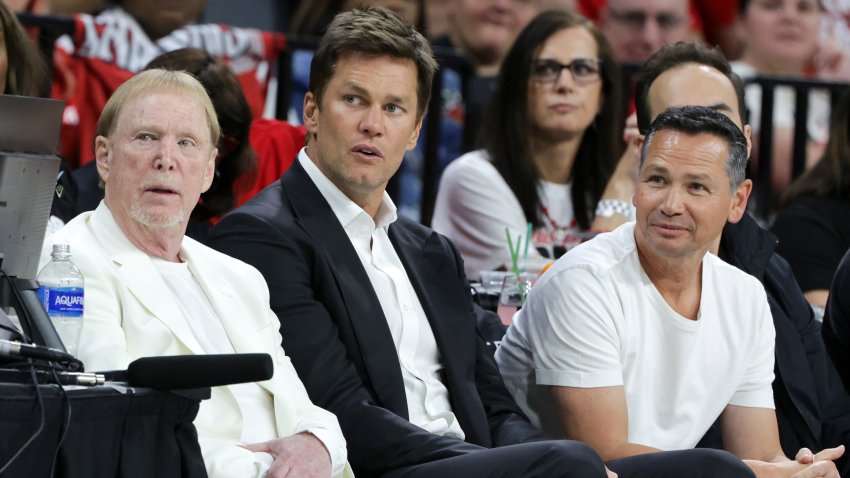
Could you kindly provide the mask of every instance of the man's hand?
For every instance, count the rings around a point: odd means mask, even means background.
[[[745,460],[753,469],[757,477],[824,478],[841,478],[833,461],[841,457],[845,450],[843,445],[836,448],[825,449],[818,453],[813,455],[809,449],[803,447],[795,456],[795,461],[789,460],[774,462],[756,462]]]
[[[850,80],[850,56],[848,56],[840,41],[833,35],[829,38],[820,40],[811,62],[816,78],[820,80],[845,82]]]
[[[821,451],[815,455],[807,448],[801,448],[796,455],[795,459],[798,463],[807,464],[823,461],[834,461],[843,456],[845,449],[844,445],[841,445],[835,448],[828,448]]]
[[[841,478],[833,462],[829,461],[820,461],[822,462],[817,462],[809,466],[803,470],[793,475],[791,478]]]
[[[266,475],[269,478],[282,478],[286,477],[326,478],[331,476],[332,467],[329,453],[320,440],[313,435],[306,432],[257,444],[243,445],[243,447],[253,452],[267,453],[273,456],[274,460]]]

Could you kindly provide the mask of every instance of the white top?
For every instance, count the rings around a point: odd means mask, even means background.
[[[829,134],[830,99],[828,91],[824,90],[810,90],[809,95],[807,126],[809,138],[816,143],[823,144],[827,142]],[[774,91],[773,124],[774,128],[793,128],[795,123],[795,99],[796,95],[792,87],[777,87]],[[753,83],[745,86],[745,99],[747,108],[749,112],[749,123],[754,133],[758,133],[760,129],[762,96],[761,86]],[[736,61],[731,63],[732,70],[744,80],[757,76],[758,72],[750,65],[741,61]]]
[[[362,208],[352,201],[322,173],[302,149],[297,159],[329,204],[355,249],[375,291],[390,329],[398,356],[404,384],[410,422],[432,433],[439,435],[451,435],[463,440],[465,436],[452,410],[447,389],[440,379],[443,367],[432,330],[417,295],[401,262],[387,234],[390,225],[397,219],[396,207],[385,192],[375,221]]]
[[[234,354],[235,350],[220,320],[202,289],[185,262],[179,263],[170,262],[159,258],[151,257],[152,261],[174,298],[202,349],[209,354]],[[278,438],[273,412],[273,402],[270,394],[256,383],[257,382],[229,385],[228,387],[234,395],[244,418],[241,441],[247,444],[259,443]],[[258,459],[268,467],[274,459],[268,453],[255,453]]]
[[[565,436],[548,385],[588,388],[624,385],[627,401],[629,441],[666,450],[693,448],[727,405],[774,408],[771,384],[773,380],[775,334],[765,292],[758,280],[707,253],[702,262],[702,290],[698,321],[688,320],[672,310],[641,268],[634,239],[634,223],[627,223],[610,233],[600,235],[570,251],[544,274],[515,318],[495,356],[507,387],[531,420],[553,438]]]
[[[478,150],[463,155],[449,164],[443,173],[438,191],[432,223],[433,229],[451,239],[463,256],[466,275],[471,278],[478,278],[481,270],[496,270],[504,266],[510,268],[511,258],[504,228],[509,228],[514,242],[518,236],[525,240],[528,221],[516,196],[491,162],[486,150]],[[558,246],[569,249],[582,241],[574,215],[571,194],[571,184],[558,184],[539,181],[538,190],[545,214],[541,208],[539,215],[544,224],[533,232],[529,256],[540,257],[537,247],[547,252],[548,256],[552,257],[553,247]]]

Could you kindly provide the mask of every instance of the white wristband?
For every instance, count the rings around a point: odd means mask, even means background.
[[[621,200],[603,199],[598,202],[595,212],[595,217],[610,218],[616,215],[624,216],[628,221],[634,221],[634,209],[630,204]]]

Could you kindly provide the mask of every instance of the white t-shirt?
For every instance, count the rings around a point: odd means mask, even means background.
[[[491,162],[485,150],[478,150],[463,155],[449,164],[442,175],[432,220],[432,228],[451,239],[463,256],[466,275],[476,280],[481,270],[495,270],[512,262],[504,229],[508,227],[513,238],[526,237],[528,221],[516,196]],[[558,184],[539,181],[538,191],[543,209],[537,212],[544,224],[533,232],[529,256],[540,256],[537,248],[545,250],[551,258],[554,245],[569,248],[581,242],[580,232],[574,216],[571,194],[571,184]]]
[[[551,397],[549,385],[588,388],[624,385],[627,401],[629,441],[666,450],[693,448],[728,404],[762,408],[774,408],[771,384],[773,380],[775,334],[765,292],[759,281],[708,253],[703,259],[701,304],[696,322],[683,317],[671,309],[642,269],[635,244],[633,223],[628,223],[609,233],[600,235],[570,251],[545,273],[531,291],[525,306],[517,314],[495,356],[506,385],[532,422],[553,438],[565,435]]]
[[[816,143],[823,144],[827,142],[829,134],[830,99],[828,91],[824,90],[810,90],[809,95],[807,126],[808,138]],[[774,91],[773,122],[774,128],[793,128],[795,123],[795,93],[792,87],[777,87]],[[748,84],[745,88],[745,95],[746,105],[749,112],[749,122],[754,133],[758,133],[760,129],[762,96],[761,86],[757,84]],[[741,61],[731,62],[732,70],[744,80],[758,75],[757,71],[750,65]]]

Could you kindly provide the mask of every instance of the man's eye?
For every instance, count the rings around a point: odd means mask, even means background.
[[[398,105],[392,104],[390,104],[386,106],[386,110],[390,113],[396,113],[401,111],[401,109]]]
[[[664,178],[660,176],[656,175],[655,175],[648,177],[648,182],[655,183],[659,184],[664,182]]]
[[[694,183],[691,185],[691,189],[698,191],[705,191],[706,189],[704,185],[699,183]]]
[[[349,104],[358,104],[359,102],[357,97],[352,95],[348,95],[344,96],[344,101]]]
[[[188,139],[183,139],[178,142],[179,145],[185,147],[189,147],[194,146],[194,142]]]
[[[145,133],[141,133],[137,135],[137,139],[141,140],[142,141],[148,141],[153,140],[153,136],[151,134]]]

